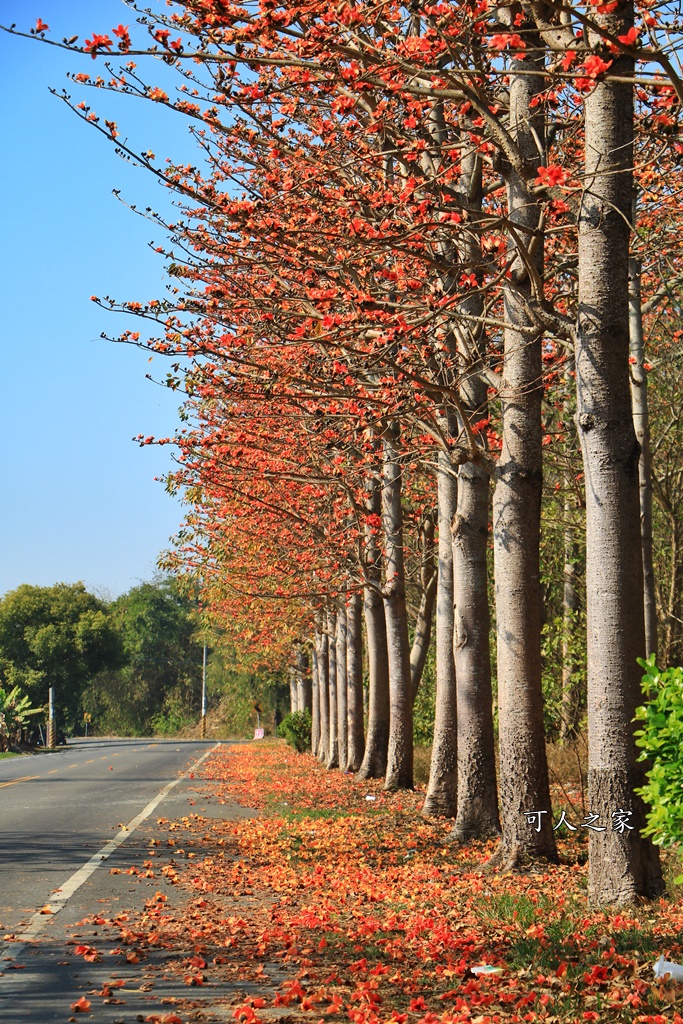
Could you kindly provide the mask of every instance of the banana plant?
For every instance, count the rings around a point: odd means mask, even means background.
[[[41,713],[44,709],[32,707],[29,697],[20,693],[20,687],[16,686],[7,691],[0,687],[0,751],[6,751],[12,742],[19,742],[21,731],[25,726],[32,715]]]

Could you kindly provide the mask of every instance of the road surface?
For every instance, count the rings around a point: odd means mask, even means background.
[[[69,1000],[78,998],[79,965],[63,963],[67,933],[82,916],[103,910],[102,904],[129,900],[134,907],[141,899],[136,879],[110,875],[112,864],[130,864],[146,843],[158,817],[172,818],[204,809],[195,805],[197,784],[186,774],[217,745],[213,741],[75,740],[61,751],[0,761],[0,1020],[5,1024],[42,1024],[69,1019]],[[39,913],[48,906],[52,914]]]

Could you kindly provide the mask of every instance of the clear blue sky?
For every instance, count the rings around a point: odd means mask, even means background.
[[[99,340],[100,331],[117,334],[124,327],[121,316],[108,315],[89,300],[92,294],[140,301],[164,294],[163,262],[147,245],[165,240],[153,226],[127,210],[111,193],[117,187],[128,201],[163,211],[164,192],[145,171],[124,164],[102,136],[85,126],[47,87],[64,87],[119,124],[123,135],[160,155],[191,160],[196,153],[183,121],[155,105],[69,85],[65,72],[96,69],[93,60],[0,33],[0,133],[3,155],[0,165],[0,308],[1,369],[0,428],[0,594],[23,583],[50,585],[57,581],[83,580],[89,588],[115,596],[154,573],[157,557],[179,525],[183,509],[155,480],[171,466],[170,448],[140,447],[131,440],[136,434],[167,436],[174,433],[180,397],[144,379],[148,371],[162,378],[167,367],[158,357],[150,364],[144,351]],[[0,22],[28,29],[39,15],[57,37],[103,31],[135,20],[121,0],[0,0]],[[142,6],[162,6],[155,0]]]

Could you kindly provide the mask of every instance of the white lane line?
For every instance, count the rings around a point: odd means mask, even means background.
[[[151,815],[156,808],[179,782],[197,769],[207,757],[221,745],[219,741],[181,775],[167,784],[145,808],[123,828],[64,883],[53,895],[53,900],[32,916],[25,930],[15,938],[0,948],[0,973],[4,966],[3,961],[14,960],[22,953],[26,944],[35,940],[38,935],[47,925],[53,916],[63,909],[67,902],[86,881],[121,844],[126,841],[142,822]]]

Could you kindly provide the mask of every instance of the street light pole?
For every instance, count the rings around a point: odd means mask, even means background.
[[[207,646],[204,642],[203,651],[203,663],[202,686],[201,722],[201,738],[206,738],[206,724],[207,702],[206,679],[207,651]]]

